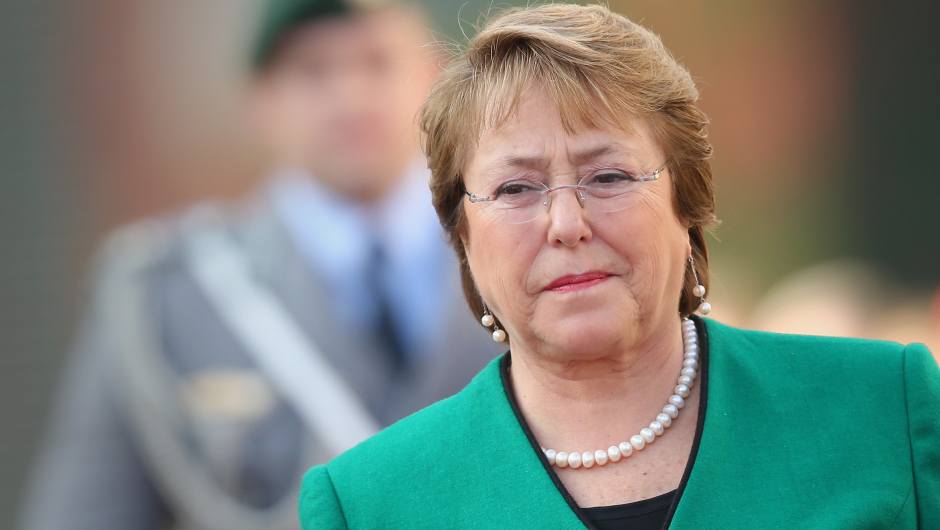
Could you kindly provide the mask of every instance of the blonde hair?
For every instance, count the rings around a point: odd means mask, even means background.
[[[466,229],[463,205],[464,190],[461,175],[469,153],[485,130],[498,128],[513,115],[525,90],[537,82],[555,103],[567,132],[603,126],[605,120],[627,131],[627,112],[646,120],[665,153],[674,185],[674,206],[677,217],[688,225],[692,251],[700,283],[709,286],[708,255],[703,231],[717,224],[710,161],[712,150],[706,131],[707,118],[696,106],[698,92],[687,69],[679,65],[655,34],[601,5],[550,4],[509,10],[489,21],[462,53],[453,59],[434,85],[421,110],[419,118],[432,177],[431,185],[433,204],[459,260],[464,293],[475,315],[483,314],[483,304],[471,273],[461,236]],[[691,268],[687,267],[677,311],[685,317],[698,307]]]

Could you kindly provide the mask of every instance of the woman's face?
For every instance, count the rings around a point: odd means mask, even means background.
[[[681,286],[690,247],[687,229],[674,213],[671,176],[666,169],[659,180],[635,184],[641,189],[630,208],[608,213],[589,195],[582,206],[574,189],[552,191],[550,208],[532,221],[513,225],[485,210],[489,203],[464,201],[468,228],[462,236],[473,275],[484,300],[509,331],[514,352],[520,348],[559,360],[594,359],[623,352],[675,330]],[[645,122],[633,117],[629,133],[616,128],[588,129],[568,134],[552,101],[538,86],[525,91],[516,115],[499,129],[485,131],[464,170],[464,184],[468,192],[485,195],[502,183],[518,179],[536,180],[552,186],[576,184],[585,176],[604,173],[649,174],[666,164],[665,156]]]

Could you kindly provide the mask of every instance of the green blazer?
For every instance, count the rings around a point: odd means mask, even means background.
[[[940,529],[940,370],[925,346],[863,340],[784,335],[735,329],[709,320],[696,320],[703,338],[702,405],[695,448],[670,516],[670,529],[786,529],[913,528]],[[556,485],[554,474],[518,417],[501,381],[500,360],[493,361],[462,391],[399,422],[323,466],[312,468],[305,476],[300,498],[300,518],[304,529],[429,528],[493,528],[558,529],[590,526],[565,492]]]

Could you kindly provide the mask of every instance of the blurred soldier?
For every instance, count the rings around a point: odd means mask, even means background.
[[[430,38],[420,13],[406,5],[370,2],[368,6],[340,0],[285,0],[271,3],[256,52],[249,106],[254,127],[278,164],[257,194],[238,206],[202,205],[182,214],[140,223],[113,236],[101,253],[91,307],[73,353],[49,440],[41,455],[23,516],[28,530],[195,529],[275,529],[297,528],[296,495],[302,472],[313,463],[325,461],[397,419],[459,390],[497,351],[485,331],[472,327],[452,259],[431,206],[426,165],[417,147],[413,116],[437,70],[428,59]],[[413,455],[388,455],[406,461]]]

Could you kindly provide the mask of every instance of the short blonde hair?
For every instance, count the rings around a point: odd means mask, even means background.
[[[693,256],[700,283],[709,286],[708,255],[703,231],[717,224],[710,161],[712,150],[706,131],[707,117],[695,106],[699,94],[688,71],[676,61],[655,34],[601,5],[550,4],[507,11],[493,19],[470,41],[466,50],[452,60],[435,84],[419,115],[431,174],[432,202],[459,260],[464,293],[475,315],[483,314],[483,304],[471,273],[461,236],[467,228],[463,207],[464,188],[461,174],[471,152],[484,130],[497,128],[513,115],[523,92],[533,83],[538,83],[554,102],[567,131],[603,126],[602,119],[622,128],[627,127],[625,112],[646,120],[665,153],[674,184],[674,206],[677,217],[688,225]],[[698,307],[698,298],[691,292],[696,283],[688,266],[677,311],[685,317]]]

